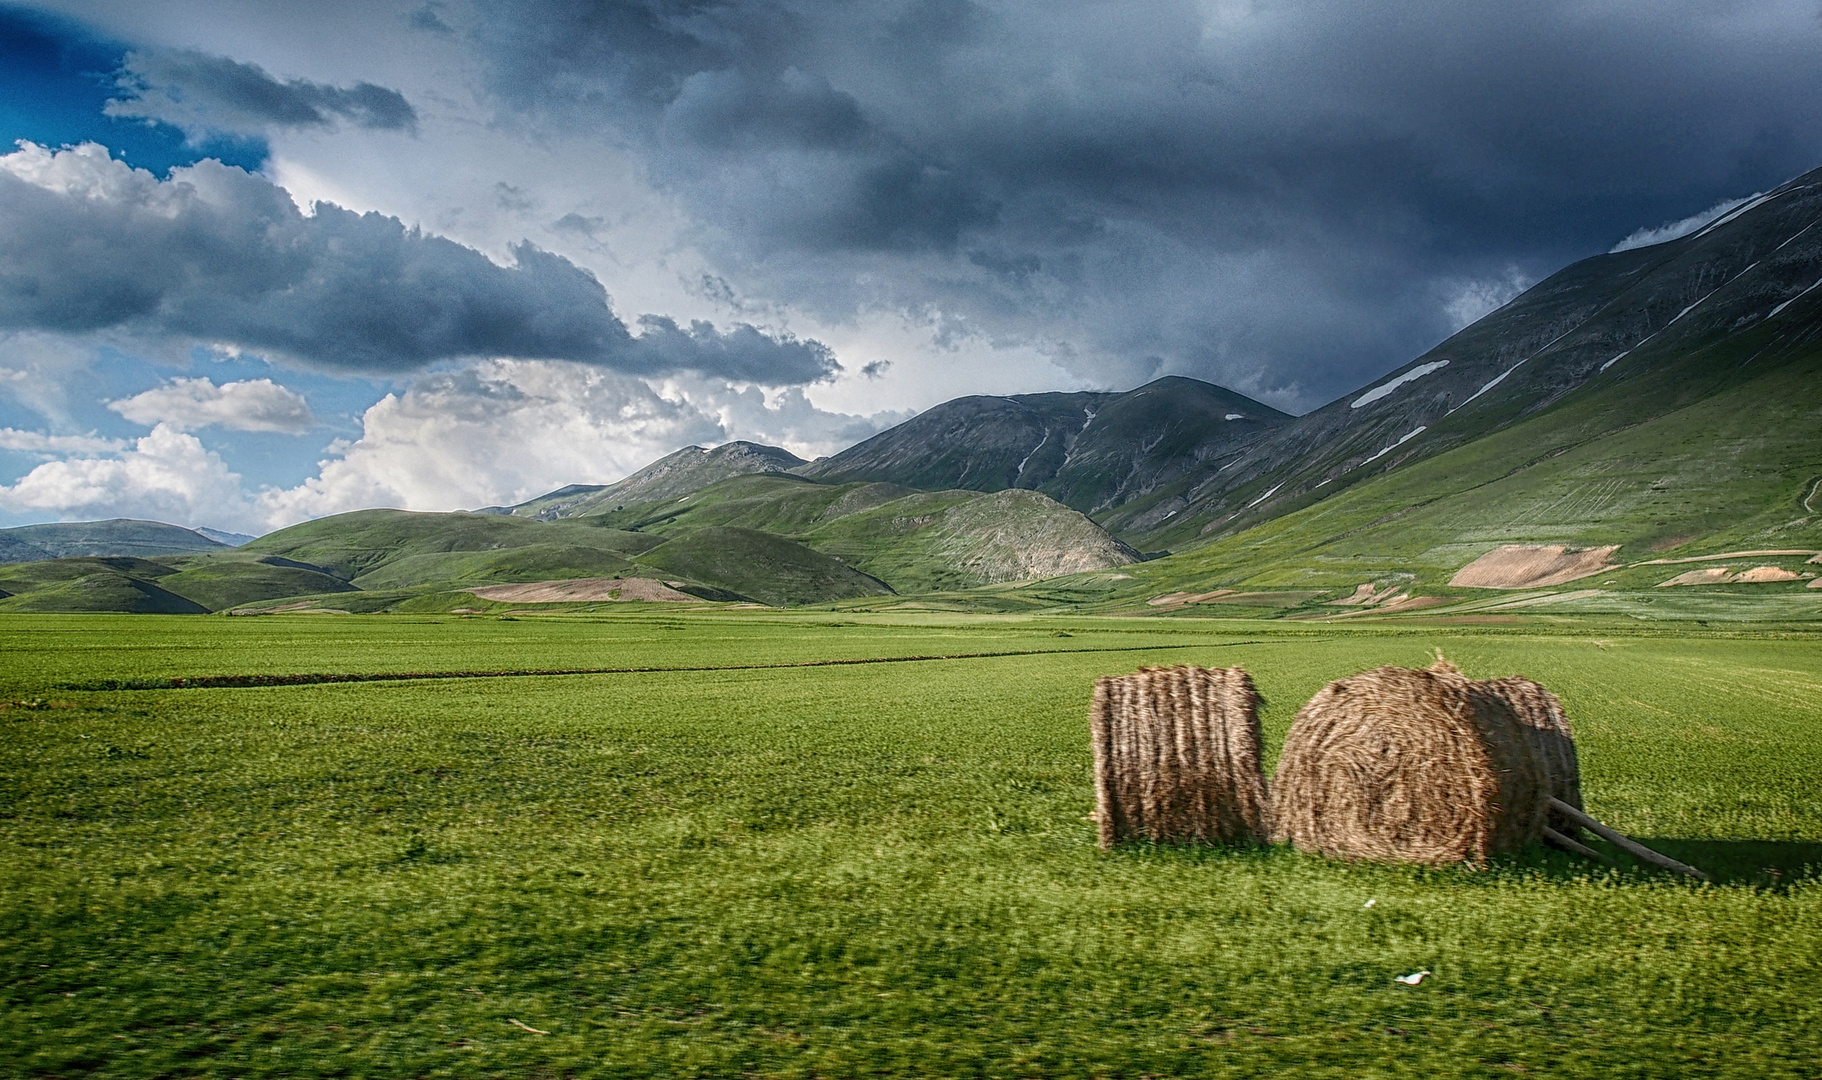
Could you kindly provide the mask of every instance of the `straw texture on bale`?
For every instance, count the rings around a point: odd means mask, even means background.
[[[1501,693],[1444,665],[1430,671],[1385,667],[1336,681],[1320,691],[1296,714],[1272,786],[1272,840],[1331,857],[1438,864],[1460,862],[1481,863],[1494,853],[1516,849],[1538,839],[1546,822],[1551,780],[1523,721]]]
[[[1122,840],[1187,841],[1210,843],[1264,842],[1268,804],[1262,764],[1262,737],[1258,717],[1259,697],[1248,674],[1240,668],[1220,669],[1180,666],[1144,669],[1133,675],[1102,677],[1095,684],[1091,716],[1100,845],[1105,849]]]
[[[1583,809],[1578,759],[1569,722],[1559,699],[1538,683],[1520,676],[1481,681],[1477,684],[1498,695],[1510,706],[1524,728],[1524,732],[1547,778],[1547,794],[1578,809]],[[1551,810],[1547,825],[1573,837],[1580,827],[1563,815]]]

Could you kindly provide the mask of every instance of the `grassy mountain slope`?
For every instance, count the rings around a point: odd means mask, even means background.
[[[1604,387],[1721,351],[1743,366],[1757,353],[1800,350],[1814,341],[1822,250],[1822,174],[1819,169],[1685,237],[1655,246],[1596,256],[1564,269],[1400,369],[1270,433],[1243,452],[1233,466],[1123,508],[1104,523],[1147,544],[1182,549],[1213,536],[1236,533],[1394,469],[1456,449]],[[1693,399],[1684,389],[1658,387],[1622,416],[1630,424],[1675,410]],[[1714,392],[1716,379],[1703,375],[1702,392]]]
[[[716,520],[694,528],[674,527],[661,535],[610,528],[602,520],[550,521],[500,515],[424,514],[382,510],[358,512],[310,522],[271,534],[242,549],[252,554],[279,555],[318,566],[364,590],[453,593],[475,585],[594,577],[639,576],[677,579],[710,595],[732,594],[774,604],[801,604],[888,591],[878,583],[836,560],[789,540],[747,528],[725,528]],[[816,488],[803,480],[785,479],[792,486]],[[753,476],[762,483],[775,477]]]
[[[1139,555],[1084,517],[1037,492],[1008,490],[994,493],[932,492],[908,496],[868,510],[843,516],[804,534],[804,542],[837,556],[893,584],[900,592],[958,589],[1118,567],[1138,561]]]
[[[591,517],[587,521],[611,527],[663,534],[689,528],[723,525],[762,530],[783,535],[798,535],[812,530],[823,521],[868,508],[914,493],[912,489],[886,484],[855,483],[842,485],[821,483],[786,474],[754,474],[728,479],[675,499],[628,505],[619,510]]]
[[[358,591],[353,584],[313,568],[286,564],[285,560],[202,556],[177,561],[178,572],[159,578],[156,584],[162,589],[214,611],[275,599],[306,595],[317,595]]]
[[[1547,411],[1443,454],[1384,471],[1344,492],[1189,552],[1133,569],[1125,596],[1201,587],[1349,587],[1358,582],[1395,579],[1442,592],[1454,571],[1495,546],[1508,543],[1551,543],[1585,547],[1618,544],[1621,563],[1753,549],[1822,549],[1822,498],[1814,495],[1822,474],[1822,342],[1800,343],[1765,330],[1722,338],[1711,346],[1637,372],[1613,374]],[[1672,574],[1656,565],[1602,576],[1624,587],[1651,587]],[[1767,591],[1800,589],[1800,581]]]
[[[11,595],[0,599],[0,611],[89,613],[104,612],[188,614],[205,612],[208,608],[161,588],[157,582],[176,573],[172,567],[149,560],[131,557],[76,557],[0,566],[0,589]]]
[[[597,520],[660,535],[718,526],[760,530],[790,538],[838,558],[904,592],[961,588],[1125,565],[1140,557],[1082,515],[1037,492],[912,491],[897,485],[865,482],[828,485],[793,476],[751,475],[726,480],[675,500],[626,508]]]
[[[1187,378],[1168,377],[1126,393],[1064,393],[966,397],[947,402],[840,453],[794,471],[825,482],[875,481],[928,490],[962,489],[989,492],[1013,488],[1037,490],[1078,511],[1099,512],[1118,506],[1182,475],[1218,465],[1290,418],[1264,404],[1214,385]]]
[[[484,551],[428,552],[397,558],[355,579],[362,589],[406,588],[431,583],[471,585],[594,577],[612,577],[635,573],[635,564],[623,551],[563,543],[527,543],[520,546]]]
[[[891,594],[890,586],[851,567],[840,560],[784,538],[758,530],[721,526],[711,526],[684,532],[641,556],[641,562],[669,573],[705,582],[776,607],[851,597]]]
[[[225,550],[227,546],[190,529],[158,522],[124,519],[111,519],[102,521],[40,524],[0,530],[0,563],[75,557],[150,557]]]
[[[271,533],[238,549],[249,554],[280,556],[315,566],[347,581],[392,585],[444,580],[473,568],[478,580],[510,580],[510,561],[522,556],[499,556],[500,552],[527,549],[527,572],[540,573],[551,567],[553,550],[580,549],[588,554],[571,557],[609,563],[652,547],[658,542],[649,536],[570,522],[550,523],[501,515],[415,513],[396,510],[368,510],[315,520]],[[397,564],[398,571],[381,574]]]
[[[781,448],[735,440],[710,449],[694,446],[686,447],[651,464],[611,486],[572,485],[511,508],[489,508],[488,513],[502,513],[548,520],[611,512],[622,506],[680,497],[729,477],[758,473],[783,473],[808,463]]]

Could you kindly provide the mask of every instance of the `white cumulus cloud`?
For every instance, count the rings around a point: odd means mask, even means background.
[[[907,417],[906,412],[859,416],[819,410],[798,388],[770,391],[708,379],[645,380],[574,362],[495,360],[424,376],[366,409],[359,438],[331,443],[314,476],[295,486],[252,490],[226,462],[182,427],[245,422],[244,401],[285,402],[288,391],[261,380],[215,387],[205,379],[186,379],[114,405],[131,419],[157,419],[153,432],[134,442],[0,430],[0,445],[57,455],[0,491],[0,511],[45,513],[67,519],[125,516],[259,533],[315,517],[378,506],[441,512],[519,502],[570,483],[610,483],[683,446],[743,439],[777,445],[809,458],[845,447]]]
[[[220,528],[255,528],[259,520],[243,492],[241,478],[215,453],[205,448],[196,437],[161,423],[145,436],[107,456],[79,457],[42,463],[9,486],[0,486],[0,510],[47,513],[66,519],[128,517],[163,521],[188,526],[207,525]]]
[[[318,475],[293,488],[267,490],[258,499],[272,526],[372,506],[444,510],[516,503],[570,483],[609,483],[687,444],[711,445],[742,438],[786,447],[803,456],[825,455],[903,419],[903,413],[863,417],[820,411],[796,388],[775,393],[708,380],[668,380],[657,384],[584,365],[560,362],[497,360],[419,378],[405,393],[388,395],[365,412],[361,437],[330,447],[335,456],[320,462]]]
[[[55,435],[10,428],[0,428],[0,449],[43,455],[60,456],[65,454],[110,452],[124,449],[124,442],[95,435]]]
[[[300,434],[317,423],[303,396],[268,379],[246,380],[216,385],[207,377],[173,379],[165,385],[122,400],[110,402],[108,408],[135,422],[153,426],[162,422],[182,431],[216,425],[232,430]]]

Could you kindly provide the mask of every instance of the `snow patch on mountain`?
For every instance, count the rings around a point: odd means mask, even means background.
[[[1451,360],[1444,359],[1418,366],[1368,391],[1352,402],[1349,408],[1357,409],[1386,397],[1403,385],[1448,366]]]
[[[1381,457],[1412,439],[1427,429],[1427,424],[1416,428],[1363,461],[1362,465],[1369,463]]]

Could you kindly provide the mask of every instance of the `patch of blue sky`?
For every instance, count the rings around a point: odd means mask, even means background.
[[[292,487],[315,474],[332,441],[359,439],[366,408],[402,385],[395,381],[276,367],[255,356],[225,354],[205,347],[193,348],[184,363],[152,361],[108,345],[100,345],[79,379],[85,393],[68,395],[59,401],[60,416],[49,417],[0,385],[0,427],[59,436],[91,435],[128,444],[150,432],[151,424],[132,421],[107,406],[179,379],[207,378],[218,387],[232,382],[269,379],[305,397],[317,424],[298,434],[231,430],[214,424],[191,431],[205,447],[220,454],[243,479],[250,492],[267,486]],[[49,457],[85,457],[88,453],[54,454],[0,448],[0,484],[11,484]]]
[[[192,142],[175,126],[138,119],[109,117],[102,110],[119,93],[115,80],[130,45],[104,38],[75,21],[9,4],[0,4],[0,150],[10,151],[20,139],[55,148],[92,141],[108,147],[118,159],[163,177],[172,166],[184,166],[209,157],[250,170],[261,168],[270,153],[264,139],[255,137],[214,137]]]

